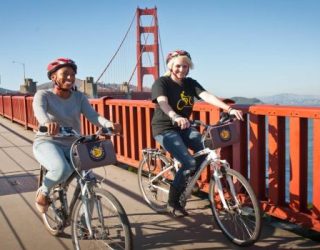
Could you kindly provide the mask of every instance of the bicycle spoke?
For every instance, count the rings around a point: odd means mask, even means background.
[[[212,182],[210,188],[210,199],[212,206],[211,206],[213,214],[217,223],[225,235],[236,244],[245,246],[253,244],[259,238],[261,227],[261,221],[259,204],[248,182],[237,172],[229,168],[221,178],[215,178]]]
[[[171,181],[174,179],[174,168],[169,165],[164,155],[159,155],[155,160],[147,162],[146,160],[141,160],[138,171],[138,179],[140,190],[144,198],[150,207],[156,211],[161,212],[166,211],[169,190]],[[151,159],[151,156],[148,156],[147,159]]]
[[[132,242],[130,225],[127,217],[122,207],[113,195],[106,191],[99,189],[88,201],[88,211],[92,233],[89,232],[84,214],[85,206],[80,200],[75,207],[75,210],[72,216],[73,220],[72,227],[72,233],[73,241],[77,249],[98,249],[106,247],[110,249],[130,249]]]

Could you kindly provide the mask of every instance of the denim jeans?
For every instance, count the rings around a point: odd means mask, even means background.
[[[180,162],[182,166],[177,173],[173,182],[173,187],[181,193],[185,187],[186,181],[186,177],[191,173],[197,170],[197,169],[204,159],[204,157],[201,157],[196,161],[189,152],[188,148],[192,149],[195,153],[203,149],[203,146],[201,140],[201,134],[194,128],[189,128],[179,131],[171,130],[155,136],[155,140],[159,142],[162,147],[170,153],[172,154],[172,156]]]
[[[48,171],[44,179],[42,187],[40,188],[43,193],[47,195],[52,187],[58,184],[62,183],[67,180],[69,176],[73,173],[73,169],[69,163],[70,159],[70,146],[65,146],[58,143],[52,141],[40,140],[36,140],[33,145],[33,152],[36,159],[41,165],[45,167]]]

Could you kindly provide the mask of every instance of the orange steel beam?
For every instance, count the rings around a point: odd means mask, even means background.
[[[129,158],[128,150],[129,146],[129,142],[128,138],[129,132],[128,130],[129,126],[123,126],[122,132],[123,138],[123,148],[124,150],[123,155],[125,158]],[[130,124],[127,118],[127,106],[125,105],[126,106],[122,106],[122,124]]]
[[[269,190],[269,202],[273,204],[281,205],[285,205],[285,144],[285,118],[276,116],[269,116],[269,122],[268,126],[269,134],[268,132],[269,156],[268,180]]]
[[[138,122],[134,119],[135,115],[135,110],[137,109],[132,106],[129,106],[129,120],[130,138],[130,146],[131,158],[135,159],[133,160],[138,160],[138,157],[136,149],[138,145],[135,136],[137,134],[135,130],[135,126],[137,123]]]
[[[137,8],[136,13],[136,31],[137,41],[136,45],[137,67],[137,91],[143,91],[143,79],[144,75],[152,75],[155,81],[159,76],[159,54],[158,31],[158,25],[157,12],[157,8],[149,9],[143,9]],[[154,63],[153,66],[147,67],[143,65],[142,56],[144,52],[148,52],[153,54]],[[141,35],[145,33],[153,34],[153,44],[143,44],[141,41]],[[152,16],[153,23],[152,26],[141,26],[141,17],[146,15]]]
[[[308,144],[307,139],[308,132],[307,125],[307,120],[303,118],[295,117],[291,117],[290,120],[290,172],[290,205],[293,210],[300,211],[306,211],[307,207],[307,172],[308,168],[307,149]]]
[[[312,200],[313,208],[312,208],[314,215],[320,218],[320,180],[319,182],[320,176],[320,119],[314,119],[313,126],[313,198]]]
[[[265,117],[258,115],[250,115],[250,174],[250,182],[252,186],[255,193],[259,199],[265,199]]]
[[[268,105],[253,105],[255,106],[250,106],[249,109],[250,113],[252,113],[256,115],[260,115],[281,116],[294,117],[307,118],[316,118],[314,119],[320,118],[320,114],[319,107],[310,107],[294,106],[290,106]]]

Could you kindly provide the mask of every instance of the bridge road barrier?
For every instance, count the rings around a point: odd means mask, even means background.
[[[240,137],[240,143],[227,147],[222,150],[223,157],[227,158],[231,164],[232,168],[236,169],[249,179],[261,203],[263,210],[270,215],[295,223],[307,228],[320,232],[320,184],[319,180],[320,174],[320,107],[285,106],[275,105],[234,105],[235,108],[241,109],[244,113],[244,121],[239,125]],[[113,121],[121,123],[123,127],[123,136],[112,139],[114,143],[119,162],[136,167],[141,159],[141,149],[147,147],[159,147],[152,137],[151,130],[151,120],[154,110],[154,104],[149,100],[135,100],[111,99],[106,96],[99,99],[91,99],[90,103],[100,114]],[[38,126],[32,110],[32,96],[22,96],[0,95],[0,115],[20,124],[29,129],[34,129]],[[216,122],[219,117],[219,109],[201,102],[196,102],[192,116],[193,119],[198,119],[211,124]],[[209,168],[199,177],[199,186],[204,191],[208,191],[208,185],[210,178],[210,172]],[[82,133],[92,133],[97,129],[82,116]],[[308,194],[312,194],[311,199],[308,199]],[[312,130],[308,127],[312,124]]]

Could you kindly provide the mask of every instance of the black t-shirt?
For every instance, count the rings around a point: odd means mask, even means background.
[[[197,81],[189,77],[184,79],[181,85],[180,85],[175,82],[168,76],[163,76],[155,81],[152,87],[152,102],[157,103],[157,97],[162,96],[167,96],[169,104],[174,111],[181,116],[187,118],[191,115],[194,103],[194,98],[196,97],[200,100],[199,94],[205,90]],[[152,122],[152,129],[153,137],[167,130],[174,129],[172,122],[169,116],[163,112],[158,104],[157,104],[153,115]]]

